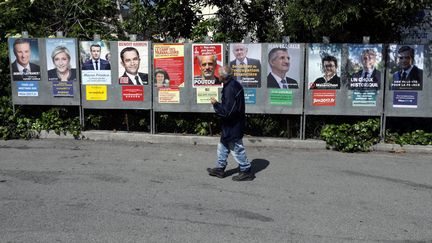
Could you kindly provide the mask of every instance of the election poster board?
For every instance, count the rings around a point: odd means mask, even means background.
[[[328,115],[338,115],[381,116],[383,108],[384,68],[383,44],[321,44],[309,44],[307,55],[307,88],[305,94],[305,114]]]
[[[273,43],[271,44],[265,44],[265,55],[262,61],[265,65],[266,72],[264,74],[265,86],[266,88],[262,102],[266,106],[262,108],[266,113],[287,114],[302,114],[303,110],[304,68],[304,44],[296,43]]]
[[[432,49],[430,45],[389,44],[388,49],[388,56],[386,80],[387,82],[386,89],[385,116],[404,117],[432,117],[432,102],[431,67],[431,55]]]
[[[76,106],[80,105],[79,78],[77,75],[77,68],[78,64],[77,55],[76,39],[66,38],[41,38],[37,39],[33,38],[9,38],[8,41],[12,87],[12,100],[14,104],[25,105],[55,105]]]
[[[348,44],[344,46],[344,50],[348,52],[347,56],[346,71],[346,76],[342,76],[343,88],[347,88],[344,105],[344,113],[351,115],[379,115],[382,113],[383,101],[385,62],[383,51],[384,49],[382,44]]]
[[[150,109],[152,102],[152,78],[150,65],[151,61],[151,56],[150,51],[151,43],[146,41],[101,41],[84,41],[80,42],[81,75],[83,80],[81,87],[83,96],[82,100],[83,108],[106,109]]]

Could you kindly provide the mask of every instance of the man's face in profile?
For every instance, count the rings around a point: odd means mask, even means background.
[[[200,70],[201,68],[202,77],[205,79],[213,79],[214,77],[215,67],[216,63],[213,55],[209,55],[205,56],[202,56],[201,59]]]
[[[127,51],[123,53],[123,58],[121,63],[124,68],[125,68],[126,72],[132,74],[132,75],[136,75],[138,72],[139,67],[140,63],[140,59],[136,52],[132,50],[133,51]]]
[[[290,57],[288,53],[288,52],[280,50],[275,53],[275,57],[270,63],[273,71],[274,70],[280,72],[288,72],[290,67]]]
[[[30,61],[31,52],[29,43],[19,43],[21,44],[16,44],[14,48],[14,53],[16,57],[17,61],[20,65],[25,67]]]
[[[100,58],[101,52],[101,47],[94,46],[90,48],[92,59],[97,60]]]
[[[409,69],[413,63],[413,59],[410,57],[410,53],[409,51],[405,51],[398,54],[398,59],[399,67],[405,70]]]
[[[326,76],[330,77],[336,74],[336,71],[337,67],[333,61],[325,61],[323,62],[324,68],[324,72]]]
[[[236,57],[237,60],[242,61],[246,58],[247,52],[248,51],[245,45],[235,45],[234,48],[233,52],[235,57]]]
[[[364,69],[366,70],[370,70],[374,68],[376,61],[376,56],[371,54],[366,54],[362,56],[362,64]]]

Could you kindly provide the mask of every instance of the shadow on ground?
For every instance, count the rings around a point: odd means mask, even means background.
[[[270,163],[268,160],[262,159],[255,159],[251,161],[251,167],[252,173],[256,175],[259,172],[267,168]],[[239,172],[239,167],[225,171],[225,177],[227,177]]]

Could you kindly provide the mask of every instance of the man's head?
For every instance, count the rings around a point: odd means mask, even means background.
[[[376,54],[375,50],[371,49],[366,49],[362,51],[361,59],[362,65],[364,70],[371,70],[375,67],[376,59]]]
[[[101,46],[98,44],[93,44],[90,46],[90,50],[92,58],[92,59],[97,60],[99,60],[101,53]]]
[[[274,48],[269,52],[268,57],[268,61],[273,73],[274,72],[282,77],[284,77],[287,72],[289,71],[290,65],[290,57],[286,48]]]
[[[214,74],[216,67],[217,62],[217,58],[215,54],[213,55],[205,55],[197,56],[199,63],[202,77],[204,78],[202,79],[214,79]]]
[[[121,65],[125,68],[126,72],[135,75],[139,72],[138,71],[140,64],[140,60],[139,53],[137,49],[133,47],[127,47],[122,50],[120,54],[121,60]]]
[[[337,70],[337,59],[333,56],[328,55],[328,56],[323,57],[322,60],[323,71],[326,77],[331,77],[336,74]]]
[[[399,67],[405,70],[409,69],[413,64],[414,62],[414,49],[408,46],[402,46],[398,51],[398,63]]]
[[[226,83],[229,79],[227,78],[232,75],[232,70],[229,66],[225,65],[223,67],[219,69],[219,77],[222,82],[222,83]]]
[[[24,39],[16,39],[13,46],[14,50],[14,54],[16,57],[17,62],[22,66],[24,67],[28,65],[30,61],[31,53],[30,43],[28,40]]]
[[[243,62],[247,55],[248,49],[245,44],[234,44],[234,46],[233,53],[236,59]]]

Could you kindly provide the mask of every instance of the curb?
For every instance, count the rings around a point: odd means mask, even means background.
[[[177,134],[154,134],[138,132],[110,131],[100,131],[92,130],[82,132],[83,139],[86,139],[96,141],[117,141],[138,142],[142,142],[158,144],[179,144],[202,145],[217,145],[220,138],[217,136],[212,137],[208,136],[201,136]],[[298,149],[313,150],[326,150],[326,143],[321,140],[307,139],[309,140],[275,138],[255,137],[244,136],[243,141],[246,147],[272,147]],[[380,143],[372,146],[372,151],[398,153],[432,153],[432,145],[407,145],[401,146],[397,144],[390,144]],[[53,132],[49,133],[43,130],[38,138],[45,139],[75,139],[71,134],[62,135],[58,135]]]

